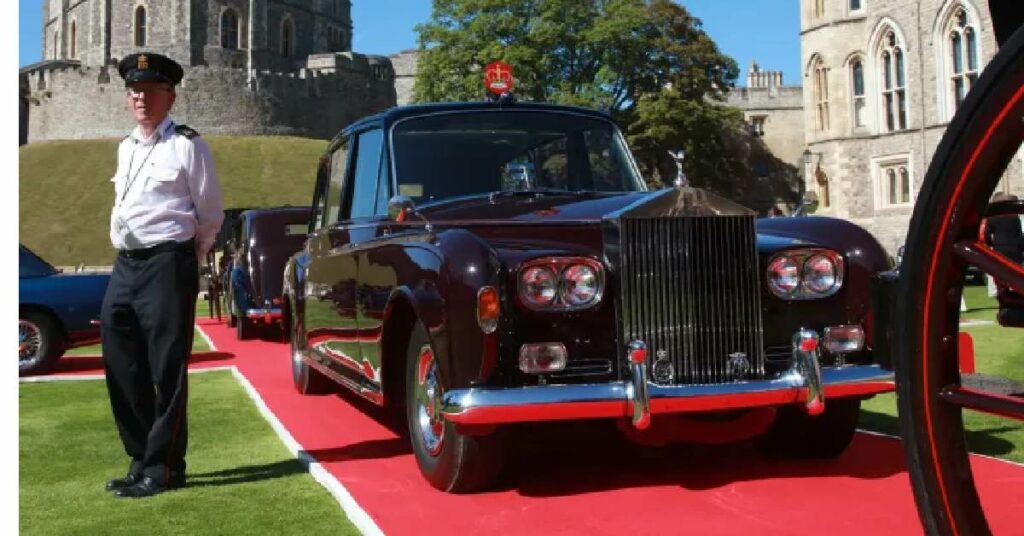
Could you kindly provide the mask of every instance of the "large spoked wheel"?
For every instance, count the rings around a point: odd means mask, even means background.
[[[19,376],[42,374],[50,371],[55,365],[65,351],[65,343],[60,329],[51,317],[43,313],[35,312],[28,312],[19,316]]]
[[[929,167],[913,216],[897,292],[897,383],[900,420],[910,475],[922,523],[930,534],[984,534],[990,531],[976,491],[965,440],[962,410],[968,408],[1020,419],[1024,416],[1022,398],[963,388],[958,359],[959,308],[966,267],[968,263],[1017,289],[1024,289],[1024,269],[979,240],[980,225],[992,195],[1024,136],[1024,32],[1018,30],[991,62],[950,125]]]
[[[418,322],[411,335],[407,352],[406,369],[406,413],[411,442],[418,465],[425,478],[435,487],[443,491],[458,493],[467,493],[484,489],[493,484],[500,469],[504,445],[502,438],[498,432],[489,435],[473,436],[462,433],[456,426],[444,419],[441,413],[441,403],[445,388],[436,358],[424,327]]]

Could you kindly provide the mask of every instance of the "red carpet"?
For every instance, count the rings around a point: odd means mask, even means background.
[[[194,366],[235,364],[294,438],[339,480],[386,534],[702,534],[736,534],[783,535],[825,531],[828,535],[921,534],[898,440],[860,433],[842,458],[828,462],[798,462],[764,459],[747,444],[719,446],[689,445],[657,449],[638,447],[622,440],[610,424],[594,423],[535,426],[518,430],[511,451],[512,464],[501,491],[459,497],[435,491],[420,476],[405,437],[404,421],[349,395],[299,396],[291,386],[287,345],[271,341],[237,341],[227,325],[202,319],[198,322],[225,359],[204,360]],[[977,456],[974,471],[995,534],[1024,534],[1024,467]]]

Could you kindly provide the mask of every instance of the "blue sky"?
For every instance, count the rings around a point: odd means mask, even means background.
[[[791,0],[692,0],[680,2],[702,20],[705,29],[724,51],[736,60],[744,73],[752,60],[756,59],[763,68],[783,71],[785,84],[799,83],[798,77],[800,60],[798,2]],[[431,0],[353,0],[353,20],[355,29],[353,48],[358,52],[389,55],[403,49],[417,47],[417,37],[413,29],[415,25],[429,19]],[[41,60],[41,42],[42,0],[19,0],[19,66],[26,65]],[[740,83],[745,84],[745,77],[741,73]]]

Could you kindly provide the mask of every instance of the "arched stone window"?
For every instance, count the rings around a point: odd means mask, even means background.
[[[53,43],[51,56],[53,59],[57,59],[60,53],[60,49],[59,32],[55,31],[53,35]]]
[[[70,49],[70,58],[74,59],[77,58],[77,26],[76,21],[72,20],[70,27],[70,41],[69,45]]]
[[[907,206],[912,203],[911,175],[909,171],[911,167],[910,154],[896,154],[872,159],[873,174],[876,178],[876,208],[881,209],[892,207]]]
[[[884,32],[879,49],[880,97],[882,117],[882,130],[890,132],[906,129],[908,123],[907,116],[906,77],[904,48],[897,38],[896,34],[891,28]]]
[[[960,6],[949,22],[947,36],[948,56],[947,70],[950,81],[948,86],[950,97],[949,101],[953,104],[953,110],[958,109],[969,90],[977,80],[979,71],[978,36],[977,28],[964,8]]]
[[[825,8],[825,0],[811,0],[813,3],[813,16],[816,18],[821,18],[824,16]]]
[[[867,126],[866,96],[865,87],[865,76],[863,62],[859,57],[853,59],[850,63],[851,98],[852,110],[852,124],[854,128]]]
[[[221,46],[226,49],[233,50],[239,49],[239,18],[237,12],[233,9],[229,8],[222,12],[220,20],[220,27]]]
[[[294,52],[293,48],[294,46],[293,40],[294,38],[294,25],[290,17],[286,17],[282,22],[281,29],[280,49],[282,56],[287,58],[292,56]]]
[[[147,45],[147,14],[145,6],[140,5],[136,7],[134,15],[134,45],[137,47],[142,47]]]
[[[812,63],[812,91],[815,109],[815,126],[818,131],[823,132],[828,131],[830,122],[829,117],[829,109],[828,70],[825,66],[822,59],[819,55]]]

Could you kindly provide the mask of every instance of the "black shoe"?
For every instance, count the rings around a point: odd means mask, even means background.
[[[139,498],[148,497],[169,490],[184,487],[185,481],[184,475],[175,475],[170,478],[170,480],[164,483],[160,483],[151,477],[146,476],[140,481],[130,486],[115,491],[115,497],[122,498]]]
[[[125,477],[109,480],[106,484],[105,489],[108,491],[115,491],[129,487],[141,481],[143,477],[141,473],[135,473],[129,472]]]

